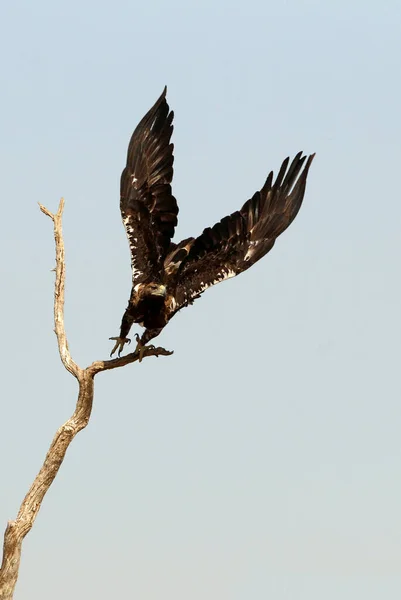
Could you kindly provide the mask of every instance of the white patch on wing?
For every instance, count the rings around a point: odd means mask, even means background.
[[[134,230],[130,222],[130,217],[126,216],[123,220],[123,222],[125,229],[131,252],[131,264],[133,276],[133,281],[138,277],[144,273],[136,267],[136,254],[138,237],[134,237]]]
[[[139,270],[136,266],[134,258],[132,258],[131,265],[132,266],[133,280],[137,279],[139,276],[143,275],[143,272]]]
[[[257,241],[251,241],[249,245],[249,247],[246,254],[244,258],[245,261],[249,261],[255,252],[257,246],[260,242],[260,240],[255,240]]]
[[[191,290],[191,297],[192,297],[201,293],[210,287],[225,280],[236,276],[237,273],[233,270],[228,268],[222,268],[220,272],[216,275],[215,279],[211,282],[207,282],[201,281],[200,284],[200,288],[195,290]]]

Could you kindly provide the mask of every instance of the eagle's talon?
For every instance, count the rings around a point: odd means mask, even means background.
[[[139,353],[139,362],[141,362],[144,356],[147,349],[154,350],[155,347],[152,345],[147,345],[143,343],[139,335],[135,334],[137,345],[135,351],[135,353]]]
[[[118,348],[118,357],[121,357],[120,356],[125,344],[129,344],[131,343],[131,339],[129,338],[111,337],[108,339],[115,341],[116,341],[116,343],[113,348],[110,354],[111,358]]]

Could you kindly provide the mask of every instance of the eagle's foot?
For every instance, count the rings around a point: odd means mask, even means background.
[[[139,353],[139,362],[141,362],[143,358],[146,349],[150,349],[153,350],[156,348],[152,345],[147,345],[143,343],[139,335],[135,334],[137,345],[135,351],[135,353]]]
[[[116,343],[113,348],[110,354],[110,357],[112,357],[114,353],[118,350],[118,357],[120,357],[120,355],[123,349],[125,344],[129,344],[132,342],[129,338],[111,337],[110,340],[116,341]]]

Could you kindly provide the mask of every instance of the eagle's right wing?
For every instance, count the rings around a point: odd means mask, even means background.
[[[167,269],[177,265],[176,284],[174,296],[175,301],[171,316],[182,307],[190,303],[209,287],[237,275],[246,270],[271,250],[277,238],[291,223],[297,215],[303,200],[308,172],[314,156],[309,156],[303,169],[306,158],[299,152],[289,166],[289,158],[285,159],[273,184],[273,172],[269,175],[262,189],[246,202],[240,210],[224,218],[211,228],[206,228],[198,238],[191,238],[179,244],[169,258]]]
[[[130,247],[133,285],[158,280],[162,275],[162,265],[177,223],[178,206],[170,188],[173,175],[173,146],[170,142],[173,129],[173,112],[169,112],[165,89],[155,104],[139,123],[132,136],[128,147],[127,164],[121,176],[120,208]]]

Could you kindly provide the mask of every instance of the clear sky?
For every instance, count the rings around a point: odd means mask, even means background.
[[[73,356],[81,366],[108,356],[130,293],[130,259],[119,211],[119,179],[132,129],[168,84],[168,100],[175,113],[175,193],[180,205],[178,238],[194,235],[240,207],[289,154],[316,152],[304,204],[296,220],[267,257],[244,274],[209,291],[191,307],[174,318],[157,342],[175,351],[173,357],[152,359],[97,377],[92,423],[74,442],[24,547],[16,600],[136,598],[151,600],[353,600],[400,599],[401,593],[401,461],[400,307],[401,203],[398,180],[401,161],[401,6],[398,0],[205,1],[197,4],[180,0],[56,2],[28,0],[3,3],[0,16],[1,74],[0,148],[1,162],[1,345],[0,528],[14,517],[58,426],[72,413],[76,399],[76,382],[61,366],[52,327],[54,249],[51,222],[38,211],[37,201],[54,211],[61,195],[65,196],[65,239],[67,255],[66,326]]]

